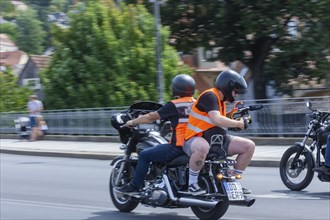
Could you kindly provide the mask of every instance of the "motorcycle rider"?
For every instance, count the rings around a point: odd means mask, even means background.
[[[318,140],[321,144],[322,144],[326,143],[325,156],[325,165],[317,168],[314,168],[313,171],[323,173],[329,175],[330,175],[330,122],[328,122],[327,126],[322,127],[317,130],[316,132]]]
[[[206,139],[202,137],[203,133],[209,129],[214,127],[227,128],[239,128],[242,130],[246,128],[246,123],[243,119],[235,120],[228,118],[237,110],[236,106],[242,102],[236,102],[232,110],[226,115],[226,106],[225,101],[233,103],[237,94],[241,94],[246,93],[247,85],[243,77],[242,77],[235,71],[229,69],[220,73],[216,79],[214,88],[208,89],[201,94],[193,105],[189,116],[188,125],[185,134],[185,143],[183,149],[186,154],[190,156],[189,167],[189,187],[188,192],[193,195],[198,192],[205,193],[205,191],[199,187],[197,182],[199,173],[203,166],[206,157],[209,152],[210,145]],[[228,135],[224,135],[221,147],[229,157],[230,156],[238,154],[234,168],[234,173],[242,173],[251,161],[255,148],[255,143],[248,139],[236,136]],[[246,194],[251,193],[251,191],[243,188],[243,192]]]
[[[165,162],[184,154],[182,149],[184,141],[184,135],[188,119],[188,116],[191,106],[195,100],[193,97],[195,90],[195,80],[190,76],[185,74],[181,74],[174,77],[172,81],[172,94],[175,99],[166,103],[163,107],[158,110],[141,116],[135,119],[126,122],[126,126],[131,127],[141,124],[151,123],[159,119],[168,120],[171,122],[171,127],[172,131],[171,142],[167,144],[161,144],[156,147],[146,148],[140,152],[138,161],[134,175],[130,183],[122,187],[117,188],[118,191],[125,193],[137,192],[142,186],[143,188],[144,179],[148,171],[149,165],[152,162]]]

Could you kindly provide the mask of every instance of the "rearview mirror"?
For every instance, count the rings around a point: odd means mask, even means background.
[[[312,106],[312,104],[309,100],[307,103],[306,101],[306,106],[309,108],[313,107]]]

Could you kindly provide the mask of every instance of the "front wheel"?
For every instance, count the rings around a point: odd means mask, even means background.
[[[314,174],[313,169],[315,165],[314,159],[312,154],[308,151],[304,150],[302,152],[296,161],[294,161],[294,157],[295,157],[297,153],[301,151],[301,146],[296,145],[291,147],[285,151],[281,159],[279,168],[281,179],[285,186],[290,189],[294,191],[298,191],[302,190],[308,186],[311,182],[313,178]]]
[[[205,220],[216,219],[220,219],[226,212],[229,206],[229,202],[228,198],[224,198],[224,199],[220,204],[213,208],[197,207],[191,207],[192,210],[195,215],[200,219]],[[206,176],[201,176],[199,182],[200,187],[206,190],[207,193],[213,193],[215,192],[209,179],[210,178],[204,177]]]
[[[119,211],[124,212],[130,212],[135,209],[138,205],[139,201],[127,195],[125,195],[116,191],[116,187],[115,182],[117,175],[121,175],[120,182],[118,185],[121,186],[126,185],[129,181],[129,172],[125,168],[123,173],[124,174],[119,174],[121,163],[118,163],[118,164],[114,166],[110,175],[109,185],[109,189],[111,198],[114,205]],[[118,160],[123,158],[117,158]]]

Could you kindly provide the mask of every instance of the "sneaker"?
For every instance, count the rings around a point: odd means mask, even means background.
[[[251,194],[252,192],[252,190],[244,188],[242,188],[243,192],[243,194]]]
[[[313,170],[314,172],[318,172],[330,175],[330,167],[324,166],[320,166],[322,167],[314,168]]]
[[[207,192],[198,186],[200,185],[196,184],[198,183],[194,183],[192,184],[188,187],[188,191],[191,195],[195,196],[204,194]]]
[[[122,193],[127,194],[133,193],[137,193],[140,191],[137,188],[133,187],[131,183],[129,183],[121,187],[117,187],[116,190]]]

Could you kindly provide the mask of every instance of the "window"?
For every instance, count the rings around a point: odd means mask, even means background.
[[[27,86],[29,89],[34,90],[39,90],[41,88],[40,79],[41,78],[31,78],[27,79],[23,79],[23,86]]]

